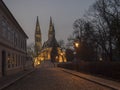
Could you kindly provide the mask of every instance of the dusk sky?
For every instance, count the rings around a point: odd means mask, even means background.
[[[28,42],[28,44],[33,43],[34,43],[34,37],[36,22],[37,16],[39,16],[39,20],[42,36],[42,42],[46,41],[48,38],[48,34],[49,24],[50,16],[52,17],[55,27],[56,34],[56,38],[57,40],[61,40],[61,39],[65,41],[66,42],[68,37],[72,34],[73,30],[73,22],[77,19],[83,16],[84,13],[85,15],[85,11],[88,10],[89,6],[91,6],[94,2],[96,0],[2,0],[4,1],[6,5],[12,13],[13,15],[21,26],[25,32],[28,36],[29,37]]]

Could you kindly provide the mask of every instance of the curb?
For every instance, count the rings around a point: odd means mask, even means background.
[[[31,71],[26,73],[19,77],[6,84],[1,87],[0,86],[0,90],[2,90],[8,87],[17,81],[21,79],[27,75],[35,71],[35,69]]]
[[[93,76],[92,75],[90,76],[95,78],[97,79],[93,79],[89,77],[87,77],[80,75],[80,72],[78,72],[74,71],[61,68],[60,69],[65,72],[73,75],[81,78],[87,80],[98,84],[112,89],[115,90],[120,90],[120,84],[119,82],[119,86],[117,82],[109,80],[107,80],[108,82],[112,82],[116,84],[117,85],[110,84],[103,81],[105,80],[106,81],[106,79],[101,78]],[[88,74],[83,74],[86,75]],[[101,79],[101,82],[100,80]]]

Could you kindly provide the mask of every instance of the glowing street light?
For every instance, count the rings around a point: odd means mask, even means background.
[[[80,42],[78,40],[74,42],[74,46],[75,48],[79,48]]]
[[[75,42],[75,47],[79,48],[77,47],[79,47],[79,43],[77,42]]]
[[[74,44],[74,51],[75,49],[74,54],[74,62],[75,60],[76,64],[79,59],[79,54],[80,46],[80,42],[78,38],[77,40],[75,40],[73,44]]]

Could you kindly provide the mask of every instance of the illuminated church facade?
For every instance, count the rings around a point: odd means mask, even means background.
[[[48,32],[48,40],[47,41],[43,43],[43,46],[42,43],[42,36],[40,27],[38,17],[37,18],[36,26],[35,33],[35,51],[34,49],[36,57],[40,62],[46,60],[51,60],[51,52],[53,47],[57,47],[58,56],[57,54],[56,58],[56,62],[66,62],[65,52],[60,48],[55,36],[55,30],[54,25],[52,21],[52,19],[50,16],[50,22]]]

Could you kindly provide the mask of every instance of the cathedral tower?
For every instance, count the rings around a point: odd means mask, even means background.
[[[55,37],[55,33],[54,26],[52,22],[52,18],[50,16],[50,21],[48,34],[48,40],[50,38],[54,38]]]
[[[36,25],[35,34],[35,55],[38,55],[39,54],[42,47],[42,42],[41,35],[41,31],[39,23],[38,16],[37,17]]]

